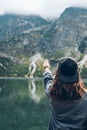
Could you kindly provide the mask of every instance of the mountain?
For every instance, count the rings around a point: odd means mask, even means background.
[[[38,47],[37,46],[38,40],[42,37],[44,30],[48,27],[50,22],[46,21],[46,20],[39,16],[29,15],[30,16],[17,15],[7,14],[5,15],[1,15],[0,18],[0,76],[24,76],[28,71],[29,62],[29,58],[35,53],[38,51]],[[15,63],[14,61],[15,58]]]
[[[64,51],[68,50],[68,51],[73,49],[71,48],[75,48],[76,50],[76,46],[78,49],[78,45],[79,47],[81,41],[87,36],[87,9],[78,8],[71,7],[67,8],[66,8],[64,12],[61,14],[60,18],[56,19],[45,32],[42,39],[39,41],[40,51],[44,53],[42,54],[46,53],[45,54],[50,56],[55,55],[59,52],[57,51],[66,50]]]
[[[23,76],[27,74],[29,70],[28,70],[30,62],[31,57],[34,56],[39,53],[43,56],[41,57],[49,58],[51,64],[54,65],[58,62],[59,58],[66,56],[70,56],[74,57],[78,61],[82,60],[83,57],[84,59],[84,54],[87,55],[87,9],[72,7],[68,7],[70,8],[66,8],[64,12],[62,13],[60,17],[54,20],[48,21],[50,20],[46,20],[39,16],[29,15],[30,16],[8,14],[0,16],[0,76]],[[40,69],[38,68],[37,72],[41,75],[39,72]],[[42,66],[42,60],[41,62],[41,68]],[[87,61],[86,64],[87,66]]]
[[[14,15],[3,15],[1,16],[0,17],[0,51],[3,51],[5,54],[15,56],[22,55],[26,55],[30,56],[35,52],[37,51],[37,43],[38,41],[41,37],[45,28],[47,28],[47,26],[49,23],[49,22],[39,16],[29,15],[31,16]]]

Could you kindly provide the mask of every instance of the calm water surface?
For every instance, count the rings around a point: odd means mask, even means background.
[[[0,79],[0,130],[47,130],[49,119],[49,105],[48,100],[44,92],[43,81],[41,80],[37,80],[19,79]]]

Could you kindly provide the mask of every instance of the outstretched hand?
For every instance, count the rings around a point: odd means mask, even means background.
[[[50,68],[50,65],[48,60],[46,59],[43,64],[43,67],[46,68]]]

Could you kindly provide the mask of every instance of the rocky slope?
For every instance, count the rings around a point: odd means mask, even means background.
[[[46,28],[49,26],[49,22],[39,16],[34,16],[32,15],[28,16],[16,15],[6,14],[8,15],[4,15],[0,16],[0,76],[24,76],[24,74],[26,74],[28,70],[29,61],[29,57],[30,57],[39,50],[37,46],[38,41],[42,36],[45,29]],[[14,61],[15,58],[15,63]]]
[[[24,16],[16,15],[18,16],[14,15],[3,15],[1,16],[0,17],[0,52],[2,52],[2,50],[5,54],[15,56],[22,55],[26,55],[30,56],[37,51],[37,43],[38,41],[41,37],[45,28],[47,27],[48,23],[48,22],[39,16]]]
[[[70,56],[75,57],[79,62],[84,56],[84,54],[87,55],[87,9],[77,8],[72,7],[65,9],[65,10],[58,19],[48,22],[48,21],[44,19],[39,16],[35,16],[31,15],[30,16],[10,15],[4,15],[0,16],[0,76],[23,76],[27,74],[30,61],[29,58],[34,55],[38,53],[40,53],[43,57],[48,58],[49,58],[52,65],[53,65],[58,62],[58,58],[60,58],[66,56]],[[39,73],[39,70],[36,71]],[[86,61],[86,65],[87,67],[87,63]]]
[[[57,53],[58,51],[63,49],[68,48],[72,50],[71,48],[75,48],[79,46],[80,42],[87,36],[87,9],[77,8],[70,7],[70,8],[65,9],[65,11],[61,14],[60,18],[59,18],[50,25],[50,26],[45,32],[43,37],[39,43],[40,48],[41,52],[42,52],[48,55],[53,55]]]

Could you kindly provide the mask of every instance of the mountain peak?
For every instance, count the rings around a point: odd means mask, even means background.
[[[81,15],[87,15],[87,9],[86,8],[76,7],[69,7],[65,9],[65,10],[61,15],[61,17],[63,17],[67,15],[68,16],[72,16],[70,17]]]

